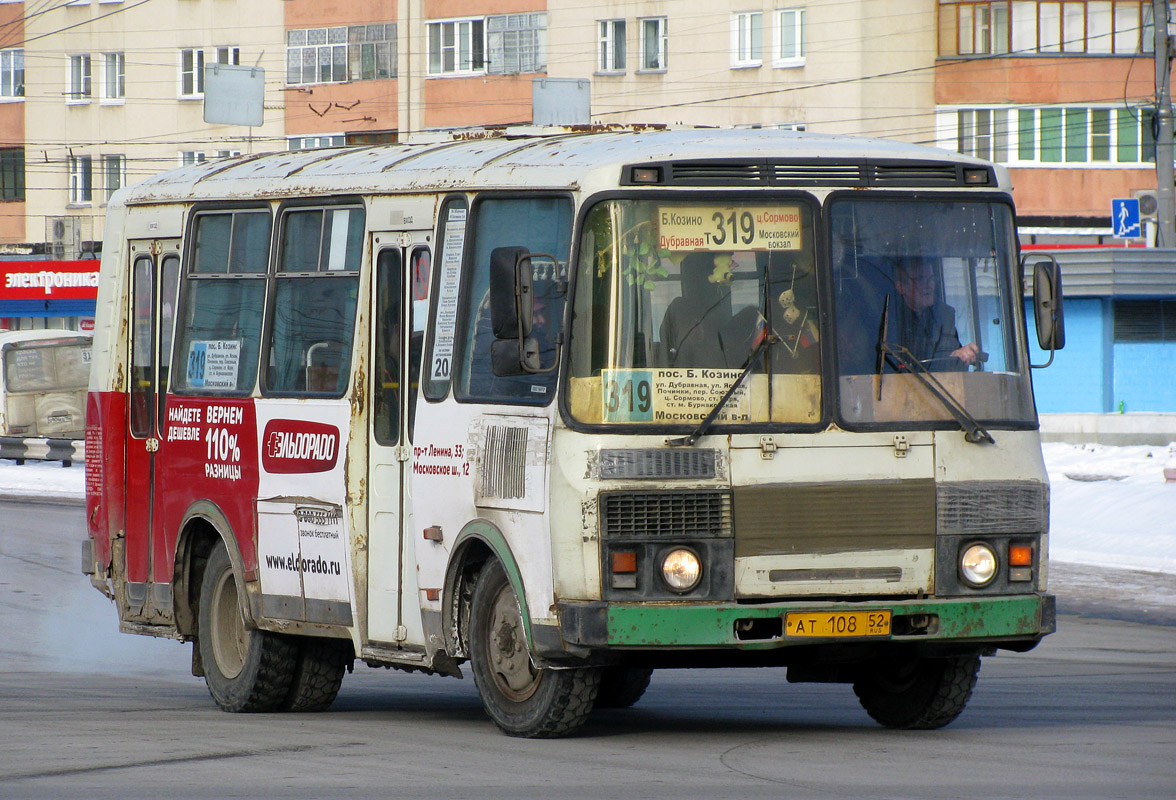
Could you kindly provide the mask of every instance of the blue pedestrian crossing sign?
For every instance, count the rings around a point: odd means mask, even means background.
[[[1143,232],[1141,227],[1139,201],[1137,198],[1114,198],[1112,202],[1112,229],[1114,238],[1126,239],[1143,238]]]

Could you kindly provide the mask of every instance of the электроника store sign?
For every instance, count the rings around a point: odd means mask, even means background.
[[[0,261],[0,317],[67,316],[87,316],[93,314],[98,290],[100,261],[95,259],[64,261]]]

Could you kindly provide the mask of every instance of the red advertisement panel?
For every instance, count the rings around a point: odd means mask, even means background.
[[[0,300],[94,300],[97,296],[100,262],[96,259],[73,261],[0,261]]]

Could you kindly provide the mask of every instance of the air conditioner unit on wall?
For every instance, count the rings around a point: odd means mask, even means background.
[[[1140,220],[1156,220],[1158,209],[1158,199],[1156,191],[1152,190],[1135,190],[1132,195],[1139,201]]]
[[[46,232],[45,237],[47,248],[47,254],[52,258],[58,260],[75,260],[80,258],[82,246],[82,231],[81,218],[76,216],[47,216],[46,221]]]

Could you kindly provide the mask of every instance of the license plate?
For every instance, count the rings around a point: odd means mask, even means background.
[[[826,638],[883,636],[889,634],[891,629],[891,610],[886,610],[873,611],[823,612],[790,612],[785,615],[785,635],[796,637],[815,637]]]

